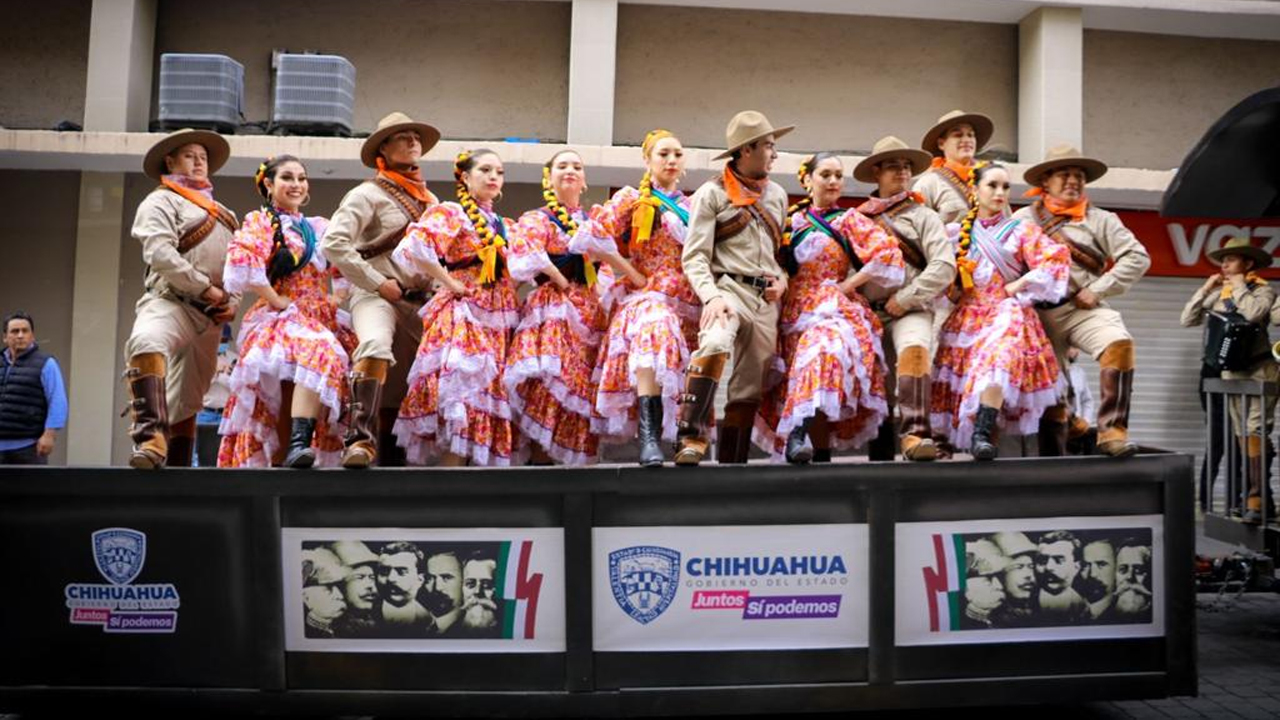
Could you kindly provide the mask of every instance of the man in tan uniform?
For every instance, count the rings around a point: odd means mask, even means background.
[[[922,204],[938,212],[944,224],[960,222],[969,209],[967,182],[977,154],[989,142],[994,130],[993,122],[986,115],[954,110],[943,115],[922,139],[922,149],[934,157],[930,169],[918,177],[912,189],[922,197]]]
[[[146,270],[145,292],[135,306],[135,322],[124,348],[132,421],[130,432],[134,445],[129,464],[138,469],[155,469],[168,465],[190,467],[196,430],[195,417],[214,376],[222,324],[234,319],[239,299],[222,290],[222,276],[227,248],[238,225],[235,214],[213,199],[213,187],[209,179],[230,157],[229,144],[215,132],[185,129],[168,135],[149,150],[142,163],[145,175],[162,183],[139,204],[131,235],[141,243]]]
[[[417,312],[424,301],[429,280],[395,264],[390,256],[411,223],[418,220],[428,207],[439,202],[427,189],[418,166],[418,160],[440,140],[438,129],[397,112],[384,117],[362,147],[361,157],[363,164],[378,171],[377,175],[348,192],[331,219],[321,245],[326,257],[354,285],[350,305],[352,321],[359,343],[353,356],[343,467],[365,468],[377,460],[378,416],[389,371],[400,356],[398,379],[402,385],[421,336],[422,324]]]
[[[1041,320],[1064,370],[1066,350],[1072,345],[1091,355],[1101,364],[1097,447],[1103,454],[1119,457],[1135,454],[1137,446],[1128,439],[1127,429],[1135,363],[1133,341],[1119,313],[1108,306],[1104,299],[1122,294],[1147,272],[1151,262],[1146,249],[1114,213],[1095,207],[1085,195],[1085,185],[1105,175],[1108,166],[1065,144],[1049,149],[1045,161],[1029,168],[1023,176],[1037,200],[1013,215],[1036,222],[1052,239],[1069,247],[1072,258],[1068,293],[1059,303],[1038,305]],[[1045,411],[1040,430],[1041,455],[1064,455],[1069,416],[1065,397],[1058,405]]]
[[[775,129],[761,112],[743,111],[733,117],[726,129],[727,150],[715,159],[729,158],[722,175],[704,184],[692,197],[688,232],[682,256],[684,272],[703,304],[698,348],[691,361],[679,413],[676,464],[697,465],[708,450],[707,425],[717,385],[730,352],[734,358],[734,369],[729,383],[725,419],[718,429],[717,458],[720,463],[746,463],[754,419],[760,401],[765,365],[776,352],[778,302],[786,288],[786,275],[774,257],[781,240],[787,196],[782,187],[767,178],[777,154],[774,141],[794,129],[794,125]]]
[[[890,136],[877,141],[870,155],[855,167],[853,174],[857,180],[878,185],[878,189],[858,209],[896,238],[906,263],[905,281],[900,289],[889,293],[873,285],[865,286],[866,296],[878,310],[891,335],[891,348],[896,358],[896,401],[900,423],[899,432],[902,454],[907,460],[926,461],[935,459],[937,452],[931,432],[930,415],[931,361],[935,323],[934,300],[953,283],[956,270],[955,254],[938,214],[922,204],[922,198],[909,190],[911,178],[929,167],[931,157],[922,151],[910,148],[898,138]]]

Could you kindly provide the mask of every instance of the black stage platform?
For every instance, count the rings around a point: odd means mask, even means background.
[[[0,712],[28,712],[91,703],[100,709],[218,709],[272,713],[628,716],[800,712],[1153,698],[1196,694],[1192,460],[1182,455],[1146,454],[1131,458],[1008,459],[989,463],[856,463],[642,468],[388,469],[357,472],[177,470],[149,473],[110,468],[3,468],[0,472],[0,540],[13,569],[0,615]],[[359,602],[346,595],[333,637],[306,622],[318,592],[346,593],[353,575],[335,585],[309,558],[341,556],[346,572],[372,560],[394,540],[410,541],[424,553],[422,599],[440,626],[457,616],[459,569],[465,599],[487,578],[497,613],[456,622],[450,632],[355,624]],[[1042,558],[1063,529],[1086,545],[1102,542],[1138,588],[1096,620],[1057,609],[1048,585],[1031,597],[1033,613],[1015,614],[1016,559]],[[998,578],[1005,589],[992,628],[971,622],[966,581]],[[999,545],[997,575],[965,555]],[[1145,569],[1124,565],[1145,551]]]

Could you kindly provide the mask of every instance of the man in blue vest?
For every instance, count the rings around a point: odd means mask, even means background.
[[[39,351],[34,335],[34,323],[30,315],[20,311],[5,318],[4,333],[5,350],[0,354],[0,464],[45,464],[54,448],[57,432],[66,426],[67,402],[61,372],[56,359]]]

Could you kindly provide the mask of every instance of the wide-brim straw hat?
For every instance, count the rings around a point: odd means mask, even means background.
[[[921,150],[912,148],[900,139],[894,136],[887,136],[877,141],[873,147],[872,153],[858,164],[854,169],[853,174],[854,178],[859,181],[873,184],[877,183],[876,172],[876,166],[888,160],[899,158],[907,159],[911,163],[912,175],[919,175],[931,166],[931,155]]]
[[[990,140],[994,132],[994,124],[990,117],[980,113],[967,112],[957,109],[944,114],[924,135],[921,145],[922,149],[935,157],[943,157],[943,152],[938,148],[937,141],[952,127],[959,124],[968,124],[974,128],[977,142],[975,152],[980,152]]]
[[[1221,248],[1207,253],[1207,257],[1219,265],[1227,255],[1235,255],[1245,257],[1254,261],[1254,270],[1260,270],[1270,267],[1273,263],[1273,256],[1261,248],[1253,245],[1248,237],[1237,237],[1228,240]]]
[[[1045,160],[1027,169],[1024,173],[1023,178],[1030,187],[1040,187],[1044,177],[1063,167],[1080,167],[1085,172],[1086,182],[1093,182],[1105,175],[1108,170],[1107,165],[1099,160],[1085,156],[1076,148],[1068,144],[1062,144],[1052,147],[1047,151]]]
[[[714,158],[716,160],[728,158],[737,150],[770,135],[774,136],[775,140],[792,131],[796,126],[791,125],[778,128],[774,128],[769,121],[762,113],[748,110],[737,113],[730,121],[726,129],[726,150]]]
[[[187,128],[175,131],[167,135],[149,149],[143,160],[143,171],[150,178],[158,180],[167,172],[165,158],[174,151],[188,144],[198,144],[204,147],[207,153],[208,173],[211,177],[226,163],[230,156],[230,147],[225,138],[213,131]]]
[[[376,162],[381,144],[392,135],[403,130],[412,130],[420,136],[423,156],[437,144],[441,136],[440,130],[431,125],[416,121],[402,112],[393,112],[380,120],[374,132],[365,140],[361,150],[361,161],[366,167],[377,168]]]

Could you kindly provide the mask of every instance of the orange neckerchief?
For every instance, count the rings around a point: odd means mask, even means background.
[[[199,191],[185,187],[172,180],[167,176],[162,176],[161,180],[161,184],[165,187],[173,191],[204,210],[208,213],[215,216],[219,214],[218,206],[216,202]]]
[[[1246,284],[1251,286],[1264,285],[1268,284],[1257,272],[1250,272],[1245,275],[1245,280]],[[1224,281],[1220,296],[1220,300],[1226,300],[1232,298],[1234,286],[1228,281]]]
[[[420,202],[427,204],[438,204],[438,200],[427,188],[422,176],[420,168],[416,167],[409,171],[396,171],[389,168],[382,157],[377,157],[377,167],[379,174],[391,180]]]
[[[942,157],[935,157],[931,163],[931,168],[936,168],[945,167],[957,175],[961,181],[967,182],[972,172],[973,166],[972,164],[967,165],[948,160]]]
[[[768,179],[750,180],[738,174],[733,168],[731,163],[726,163],[723,174],[723,181],[725,189],[734,207],[741,207],[755,204],[761,198]]]
[[[1039,197],[1047,211],[1054,215],[1068,216],[1074,221],[1078,222],[1083,221],[1087,213],[1089,201],[1088,197],[1083,195],[1080,201],[1071,205],[1065,205],[1045,193],[1042,188],[1035,187],[1030,189],[1023,194],[1024,198]]]

